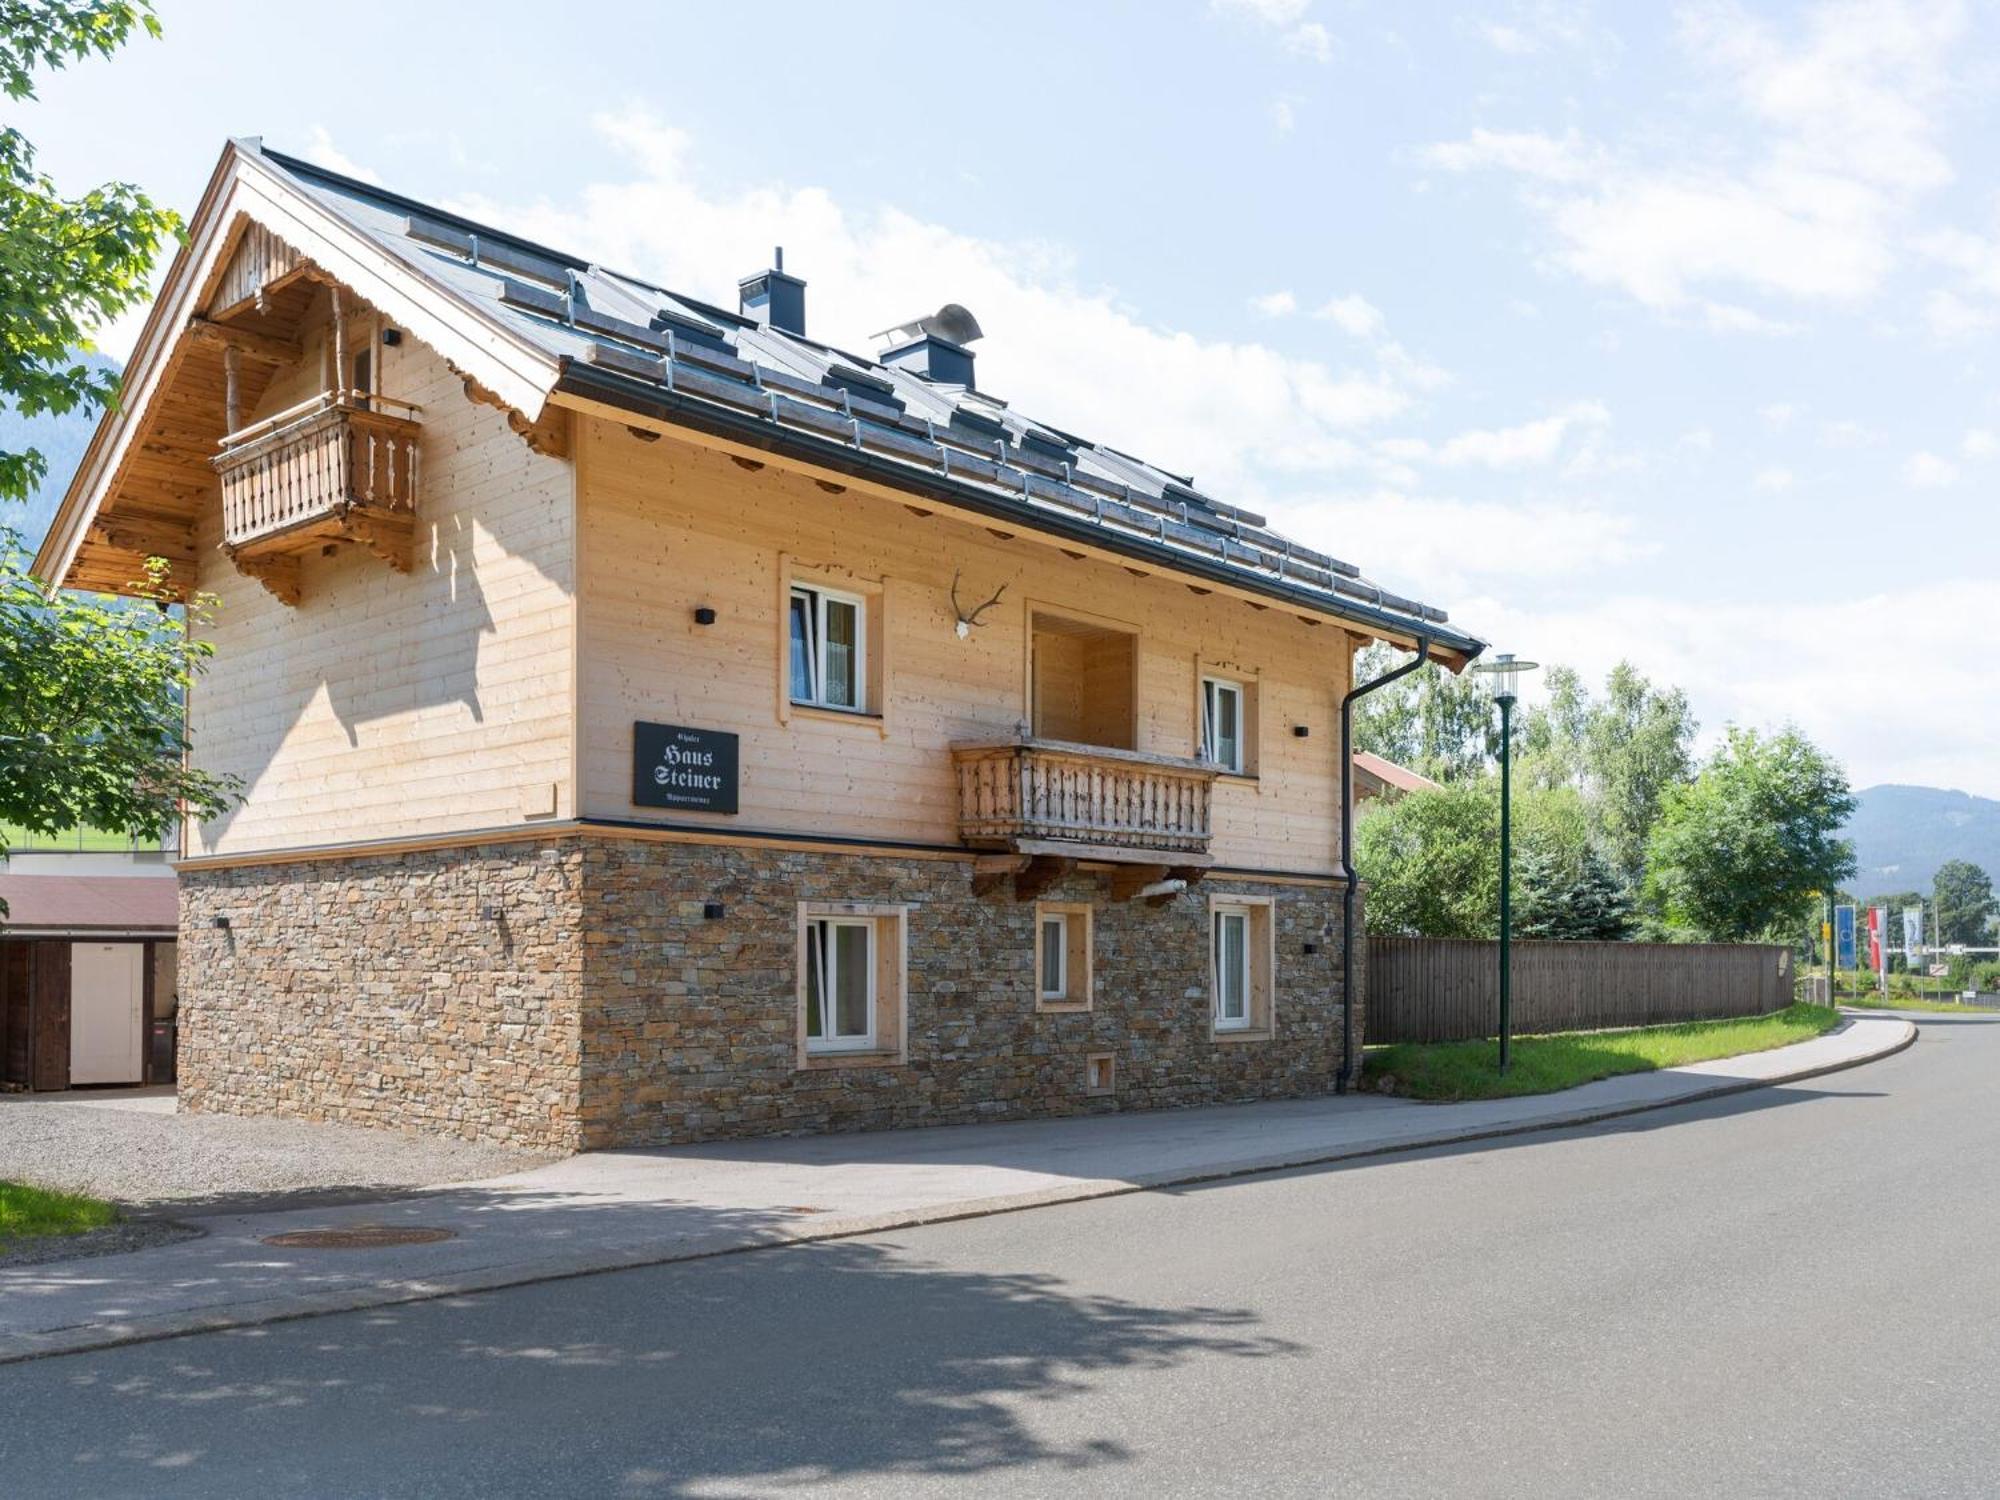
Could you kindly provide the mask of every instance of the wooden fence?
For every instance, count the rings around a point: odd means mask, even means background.
[[[1761,1014],[1784,1008],[1794,997],[1792,952],[1782,945],[1670,944],[1516,941],[1512,946],[1512,1028],[1515,1034],[1624,1027]],[[1496,1036],[1498,1026],[1498,943],[1491,941],[1372,936],[1367,941],[1364,1026],[1368,1043],[1448,1041]]]

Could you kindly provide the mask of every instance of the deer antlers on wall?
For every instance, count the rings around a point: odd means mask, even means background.
[[[960,602],[958,596],[959,572],[955,570],[950,593],[951,601],[956,618],[956,634],[961,640],[968,637],[972,627],[978,623],[981,615],[1000,601],[1006,586],[1003,582],[991,597],[968,612]]]

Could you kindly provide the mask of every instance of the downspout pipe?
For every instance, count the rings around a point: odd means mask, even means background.
[[[1353,935],[1355,922],[1356,880],[1353,862],[1353,778],[1352,705],[1358,699],[1421,668],[1430,661],[1431,639],[1427,636],[1419,636],[1417,655],[1409,662],[1362,685],[1351,687],[1341,700],[1341,792],[1340,815],[1343,888],[1342,975],[1343,1018],[1341,1064],[1334,1089],[1343,1095],[1350,1086],[1355,1044],[1352,999],[1354,991]]]

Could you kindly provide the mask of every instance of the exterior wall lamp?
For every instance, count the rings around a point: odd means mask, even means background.
[[[1500,887],[1499,934],[1499,1073],[1506,1074],[1510,1063],[1511,989],[1511,712],[1517,700],[1521,675],[1538,669],[1538,663],[1516,659],[1511,653],[1501,653],[1486,661],[1477,662],[1470,669],[1487,677],[1493,699],[1500,707],[1501,731],[1498,756],[1501,772]]]

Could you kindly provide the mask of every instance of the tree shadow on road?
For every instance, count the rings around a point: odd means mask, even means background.
[[[255,1474],[258,1493],[712,1495],[759,1494],[856,1477],[949,1478],[1030,1466],[1056,1477],[1122,1463],[1134,1455],[1120,1427],[1068,1431],[1060,1407],[1115,1373],[1304,1354],[1304,1347],[1261,1331],[1253,1313],[1225,1306],[1158,1306],[1070,1286],[1049,1274],[953,1270],[877,1240],[817,1243],[781,1253],[732,1256],[45,1361],[0,1371],[18,1410],[47,1414],[15,1431],[10,1472],[31,1482],[14,1495],[100,1491],[228,1495]],[[1172,1253],[1167,1246],[1132,1246],[1133,1255]]]

